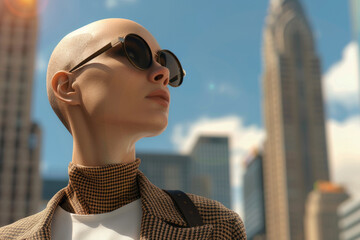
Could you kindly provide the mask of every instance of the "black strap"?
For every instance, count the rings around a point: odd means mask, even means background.
[[[184,217],[186,222],[187,222],[190,227],[200,226],[203,225],[203,222],[198,210],[194,204],[188,196],[183,192],[179,190],[165,190],[163,189],[172,199],[177,207],[180,211]]]

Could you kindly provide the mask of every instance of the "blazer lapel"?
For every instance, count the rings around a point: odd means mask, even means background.
[[[51,222],[56,208],[65,195],[65,189],[61,189],[60,191],[56,193],[48,203],[46,208],[42,211],[38,213],[36,217],[33,217],[35,222],[37,222],[28,231],[21,235],[21,239],[32,240],[40,240],[38,239],[50,240],[51,238]]]
[[[151,183],[139,169],[138,172],[138,181],[140,192],[143,212],[141,225],[140,236],[140,240],[161,239],[210,239],[213,227],[211,224],[207,224],[196,227],[188,227],[187,224],[178,211],[173,203],[172,199],[161,189]]]

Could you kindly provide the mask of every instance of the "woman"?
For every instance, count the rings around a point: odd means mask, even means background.
[[[69,185],[60,191],[50,200],[46,209],[37,214],[0,229],[1,239],[161,239],[246,239],[243,223],[237,214],[216,201],[192,194],[186,194],[194,204],[202,220],[201,226],[190,226],[169,195],[151,183],[138,168],[141,160],[135,157],[135,144],[139,139],[159,135],[167,128],[170,98],[168,85],[176,87],[180,85],[185,74],[175,55],[170,51],[162,50],[153,36],[142,26],[132,21],[124,19],[104,19],[85,26],[65,36],[54,50],[49,62],[47,76],[47,91],[50,104],[57,115],[73,137],[73,155],[69,167]],[[60,142],[58,150],[62,151]]]

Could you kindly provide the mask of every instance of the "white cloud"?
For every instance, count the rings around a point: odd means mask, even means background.
[[[241,118],[237,116],[229,116],[225,117],[213,119],[205,117],[201,118],[194,122],[189,124],[179,124],[175,126],[172,137],[172,141],[175,146],[179,146],[179,151],[184,154],[189,154],[197,139],[200,135],[215,136],[222,136],[227,135],[229,137],[231,176],[231,183],[232,187],[238,190],[242,184],[242,171],[243,162],[251,150],[260,146],[264,138],[264,131],[260,128],[256,126],[245,126]],[[239,202],[239,194],[234,194],[233,199],[234,204],[233,208],[237,213],[242,213]]]
[[[360,145],[359,141],[360,135],[360,115],[353,115],[340,122],[333,119],[328,119],[326,124],[327,126],[327,139],[329,159],[332,180],[347,187],[351,194],[360,196]],[[349,109],[355,109],[359,110],[360,97],[359,96],[359,72],[358,47],[357,43],[353,42],[347,45],[343,51],[342,59],[331,67],[324,76],[323,87],[325,99],[329,109],[335,109],[339,106]]]
[[[105,3],[105,7],[109,10],[110,10],[120,5],[121,4],[126,3],[124,4],[129,3],[134,3],[138,0],[106,0]]]
[[[330,104],[334,104],[342,106],[348,109],[353,108],[357,106],[360,100],[359,95],[359,76],[358,47],[356,43],[352,42],[347,45],[344,49],[342,59],[331,67],[324,76],[323,81],[323,86],[325,101]]]
[[[360,115],[349,118],[341,123],[334,120],[327,120],[327,137],[332,178],[335,182],[344,185],[352,195],[360,195]]]

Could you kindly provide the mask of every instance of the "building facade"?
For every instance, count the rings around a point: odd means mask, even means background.
[[[358,43],[360,39],[360,0],[349,0],[351,13],[352,26],[353,32],[353,37]]]
[[[136,156],[141,159],[141,163],[139,168],[150,181],[157,186],[163,189],[172,190],[180,190],[185,192],[189,192],[190,188],[190,177],[189,173],[190,167],[190,160],[189,156],[175,154],[145,153],[137,153]]]
[[[321,70],[320,61],[316,53],[314,41],[311,29],[299,0],[271,0],[264,33],[263,54],[264,59],[263,90],[264,97],[263,101],[266,133],[267,137],[264,148],[264,163],[266,219],[267,239],[288,240],[304,240],[304,222],[305,202],[308,194],[313,188],[313,184],[318,180],[329,181],[329,176],[325,130],[324,112],[321,82]]]
[[[38,211],[41,197],[41,183],[39,169],[39,157],[41,138],[41,130],[39,126],[31,121],[31,108],[35,55],[37,40],[37,30],[36,1],[6,0],[0,0],[0,214],[0,226],[8,224]]]
[[[230,176],[229,163],[229,142],[228,137],[216,136],[200,136],[197,140],[192,149],[190,154],[191,160],[191,167],[190,171],[191,177],[191,193],[199,195],[219,201],[227,207],[231,208]]]
[[[358,48],[358,55],[357,53],[358,59],[358,74],[360,71],[360,47],[359,49],[360,43],[360,0],[349,0],[350,7],[351,13],[352,30],[353,34],[353,39],[357,44]],[[359,77],[360,75],[360,74],[358,75]],[[357,80],[360,81],[360,79]]]
[[[262,153],[255,151],[245,160],[246,168],[245,173],[243,178],[244,200],[244,217],[245,227],[247,235],[247,239],[251,240],[260,239],[265,240],[265,214],[264,191],[263,164],[263,158]]]
[[[338,212],[340,219],[339,225],[341,233],[340,234],[340,240],[356,240],[360,239],[360,198],[358,197],[349,200],[342,204],[339,209]]]
[[[346,192],[344,188],[338,185],[328,182],[322,182],[320,181],[315,184],[314,190],[309,194],[306,204],[305,225],[305,232],[307,240],[339,240],[340,234],[339,223],[338,208],[341,203],[348,199],[349,196]]]

